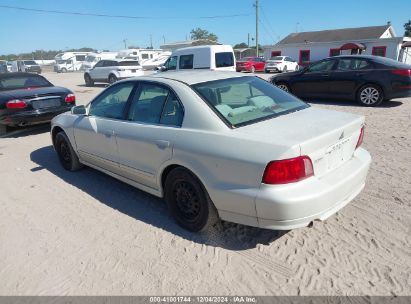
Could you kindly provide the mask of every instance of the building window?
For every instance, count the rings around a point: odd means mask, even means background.
[[[281,51],[272,51],[271,53],[271,57],[281,56]]]
[[[372,48],[372,55],[384,57],[386,57],[386,48],[388,47],[384,46],[376,46]]]
[[[310,62],[310,50],[300,50],[299,61],[299,65],[300,65],[304,66],[309,64]]]
[[[331,57],[340,55],[340,49],[338,48],[330,48],[329,55]]]

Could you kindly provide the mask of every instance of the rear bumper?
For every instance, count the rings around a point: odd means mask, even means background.
[[[276,66],[267,66],[266,65],[265,70],[270,71],[280,71],[280,68]]]
[[[301,182],[293,184],[275,186],[262,184],[259,193],[255,200],[259,227],[263,228],[279,230],[288,230],[306,226],[315,219],[324,220],[335,213],[346,205],[356,197],[363,189],[371,161],[371,155],[365,150],[360,148],[355,151],[353,158],[341,167],[320,178],[313,177]]]
[[[250,72],[251,68],[252,67],[244,66],[237,66],[236,68],[236,72],[239,72],[246,71]]]
[[[62,113],[69,111],[71,109],[71,105],[70,107],[60,108],[57,110],[52,110],[46,111],[44,110],[40,111],[38,110],[22,112],[18,112],[14,114],[10,114],[0,117],[0,124],[5,125],[12,127],[21,126],[32,125],[50,122],[52,118]]]
[[[402,98],[411,97],[411,85],[410,83],[410,88],[399,88],[395,90],[387,91],[385,93],[385,98],[387,99]]]

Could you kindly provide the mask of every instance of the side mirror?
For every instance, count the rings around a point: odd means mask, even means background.
[[[71,108],[71,113],[75,115],[87,115],[87,111],[84,105],[78,105],[80,106],[75,106]]]

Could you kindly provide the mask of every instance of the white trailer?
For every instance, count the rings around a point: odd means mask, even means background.
[[[63,52],[65,53],[60,53],[55,56],[55,60],[56,62],[54,66],[54,71],[59,73],[62,72],[62,73],[70,71],[76,71],[80,70],[81,67],[86,58],[86,56],[90,54],[92,52]]]
[[[97,53],[90,53],[86,58],[81,67],[81,70],[85,71],[86,70],[93,68],[95,64],[101,60],[106,59],[114,59],[117,57],[118,53],[119,52],[99,52]]]

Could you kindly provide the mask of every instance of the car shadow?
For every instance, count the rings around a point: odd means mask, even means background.
[[[8,127],[7,132],[6,134],[0,136],[0,138],[16,138],[29,136],[36,135],[44,133],[49,132],[51,127],[50,123],[46,123],[48,124],[43,124],[39,125],[24,127]]]
[[[259,244],[267,245],[286,234],[288,231],[276,231],[263,229],[232,223],[222,221],[217,224],[206,232],[198,233],[192,233],[178,226],[171,216],[166,205],[163,200],[133,187],[98,171],[88,167],[76,172],[70,172],[63,169],[52,146],[47,146],[34,151],[30,155],[31,160],[39,166],[31,169],[34,172],[42,170],[47,170],[82,191],[83,191],[102,203],[135,219],[157,227],[196,243],[238,251],[254,248]]]
[[[338,100],[320,99],[304,99],[304,101],[310,104],[327,105],[331,105],[345,107],[354,107],[352,106],[358,107],[362,107],[358,102],[350,100]],[[403,102],[398,100],[388,100],[390,101],[385,101],[380,104],[375,108],[392,108],[400,106],[404,103]]]

